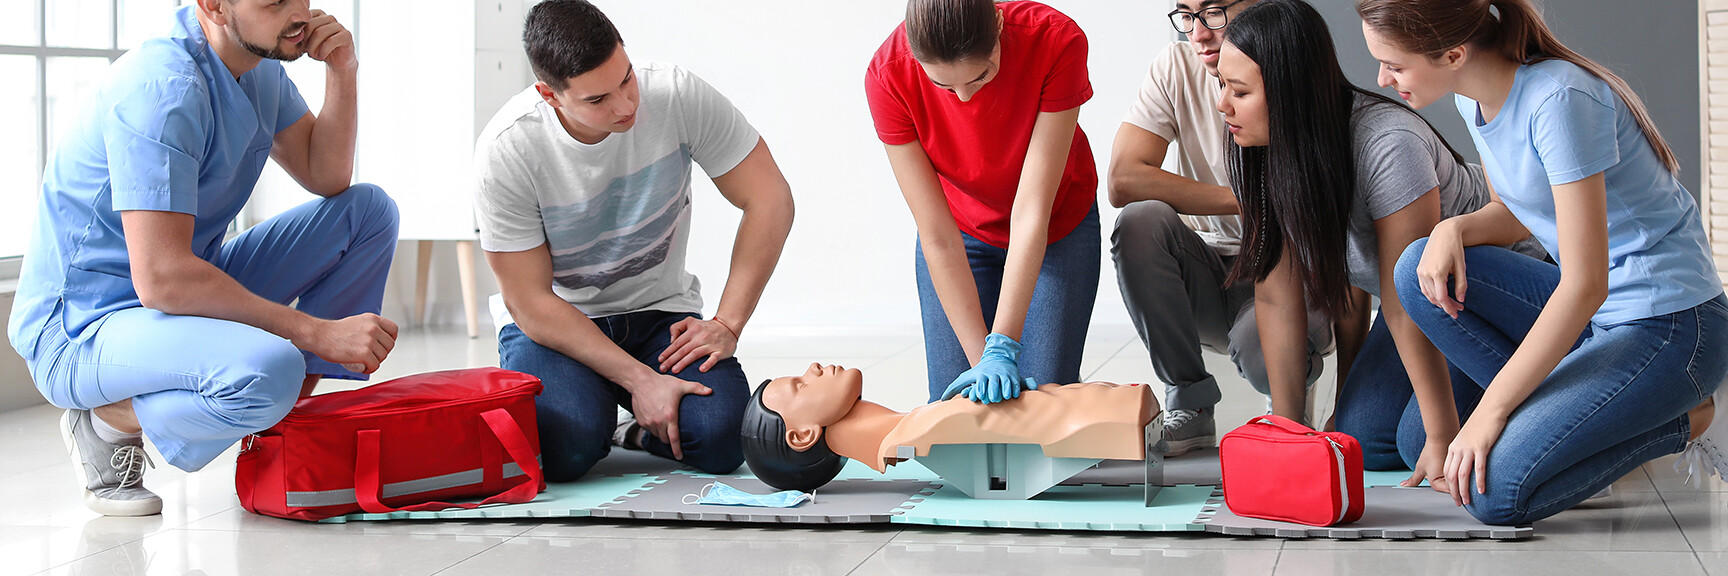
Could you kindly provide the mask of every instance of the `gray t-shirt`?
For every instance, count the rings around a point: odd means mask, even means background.
[[[1491,199],[1483,171],[1479,165],[1458,163],[1441,139],[1423,119],[1408,108],[1358,94],[1351,120],[1353,147],[1356,163],[1355,202],[1350,215],[1346,251],[1350,284],[1381,297],[1379,247],[1374,221],[1396,213],[1438,187],[1443,219],[1474,212]],[[1544,255],[1538,246],[1527,240],[1511,248],[1538,258]]]

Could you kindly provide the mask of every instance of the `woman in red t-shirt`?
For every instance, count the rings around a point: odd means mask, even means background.
[[[868,69],[865,86],[878,137],[884,142],[895,176],[915,219],[919,235],[916,263],[932,401],[963,393],[976,401],[993,402],[1017,397],[1022,389],[1041,383],[1078,381],[1080,356],[1097,290],[1102,245],[1096,205],[1097,172],[1088,141],[1077,125],[1079,106],[1093,95],[1087,73],[1087,40],[1077,24],[1053,8],[1027,0],[996,4],[990,0],[910,0],[906,20],[878,50]]]

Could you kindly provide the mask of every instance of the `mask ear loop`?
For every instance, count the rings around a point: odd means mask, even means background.
[[[714,483],[709,483],[702,488],[697,494],[687,494],[683,496],[681,500],[683,504],[688,505],[698,504],[715,485]]]

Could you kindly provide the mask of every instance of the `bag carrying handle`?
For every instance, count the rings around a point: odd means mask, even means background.
[[[524,503],[533,500],[538,493],[543,482],[543,475],[533,450],[520,427],[504,408],[498,408],[479,414],[484,422],[503,445],[512,460],[529,476],[528,481],[476,503],[461,503],[429,502],[403,507],[392,507],[381,503],[382,485],[380,475],[381,437],[379,430],[362,430],[357,432],[357,453],[355,485],[356,498],[361,509],[368,513],[385,513],[401,511],[436,511],[454,508],[467,509],[498,503]],[[483,477],[490,473],[483,470]]]
[[[1315,435],[1320,433],[1309,427],[1284,417],[1275,415],[1268,414],[1268,415],[1256,417],[1250,420],[1248,424],[1269,425],[1295,434],[1306,435]]]

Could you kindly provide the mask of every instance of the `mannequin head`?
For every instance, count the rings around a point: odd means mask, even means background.
[[[759,386],[746,408],[742,430],[744,453],[752,472],[764,482],[778,489],[810,491],[825,484],[837,474],[846,461],[828,447],[823,437],[824,428],[845,416],[861,397],[862,376],[859,370],[813,364],[805,374],[773,379]]]

